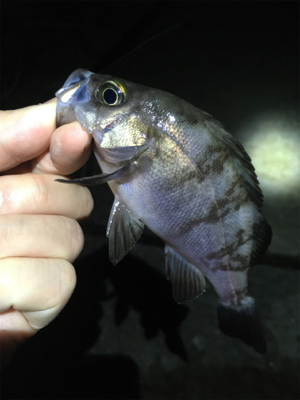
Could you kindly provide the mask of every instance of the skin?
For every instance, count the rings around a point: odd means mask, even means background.
[[[77,170],[88,160],[91,150],[91,136],[76,122],[56,128],[56,101],[53,99],[44,104],[11,111],[0,111],[0,295],[0,333],[1,367],[5,365],[17,347],[25,340],[47,325],[58,315],[69,299],[75,287],[76,275],[72,263],[83,248],[83,233],[77,221],[87,217],[92,212],[93,200],[88,188],[76,185],[64,185],[54,181]]]

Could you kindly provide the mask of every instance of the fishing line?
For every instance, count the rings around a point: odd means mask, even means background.
[[[102,69],[99,73],[103,72],[103,71],[119,62],[128,56],[144,46],[148,43],[156,39],[157,38],[162,36],[182,25],[188,21],[194,18],[193,16],[189,17],[188,17],[174,25],[160,32],[149,38],[121,57],[111,63]]]

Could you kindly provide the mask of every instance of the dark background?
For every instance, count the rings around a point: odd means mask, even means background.
[[[172,299],[170,283],[165,279],[163,261],[163,243],[147,230],[133,250],[115,268],[109,263],[105,229],[113,197],[106,185],[93,189],[96,210],[83,224],[87,244],[75,265],[79,282],[71,300],[57,319],[31,339],[20,349],[1,377],[1,398],[56,399],[65,398],[192,399],[299,399],[299,185],[294,150],[298,146],[299,72],[299,3],[286,1],[178,2],[50,1],[1,1],[1,109],[13,109],[43,102],[53,97],[71,72],[79,67],[122,77],[135,82],[172,92],[215,116],[243,143],[253,159],[265,196],[264,214],[273,228],[273,242],[263,260],[250,274],[250,291],[258,300],[268,343],[267,355],[258,354],[238,340],[226,337],[218,331],[215,309],[216,296],[210,285],[203,297],[184,305],[177,305]],[[83,172],[90,176],[98,168],[92,157]],[[283,142],[281,154],[274,146]],[[266,152],[257,156],[258,149]]]

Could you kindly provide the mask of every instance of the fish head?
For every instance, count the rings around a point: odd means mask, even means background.
[[[103,149],[117,149],[131,148],[126,156],[126,151],[122,153],[123,160],[134,154],[139,152],[142,146],[146,146],[150,142],[152,120],[149,111],[149,99],[154,89],[148,88],[141,85],[135,84],[126,80],[106,75],[97,74],[84,69],[78,69],[70,75],[61,89],[56,92],[56,96],[58,100],[57,107],[57,126],[72,122],[77,121],[93,136],[95,144],[95,153],[101,153],[103,158],[108,158],[107,161],[112,161],[109,156],[109,152],[102,152]]]

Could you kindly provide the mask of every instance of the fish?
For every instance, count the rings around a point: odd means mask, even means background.
[[[121,78],[91,72],[84,69],[77,69],[68,78],[61,89],[56,92],[57,102],[57,126],[76,121],[93,137],[94,153],[102,170],[102,174],[76,179],[58,179],[59,182],[90,186],[108,183],[114,195],[114,200],[110,214],[106,233],[109,241],[109,257],[113,264],[117,264],[135,244],[140,237],[145,225],[165,242],[164,252],[166,275],[171,282],[174,300],[180,303],[193,300],[205,291],[206,279],[211,283],[218,296],[217,312],[219,329],[226,335],[240,339],[260,353],[265,353],[267,348],[264,330],[255,299],[248,294],[248,272],[260,259],[271,242],[272,229],[262,215],[263,195],[251,160],[240,142],[209,114],[171,93],[137,84]]]

